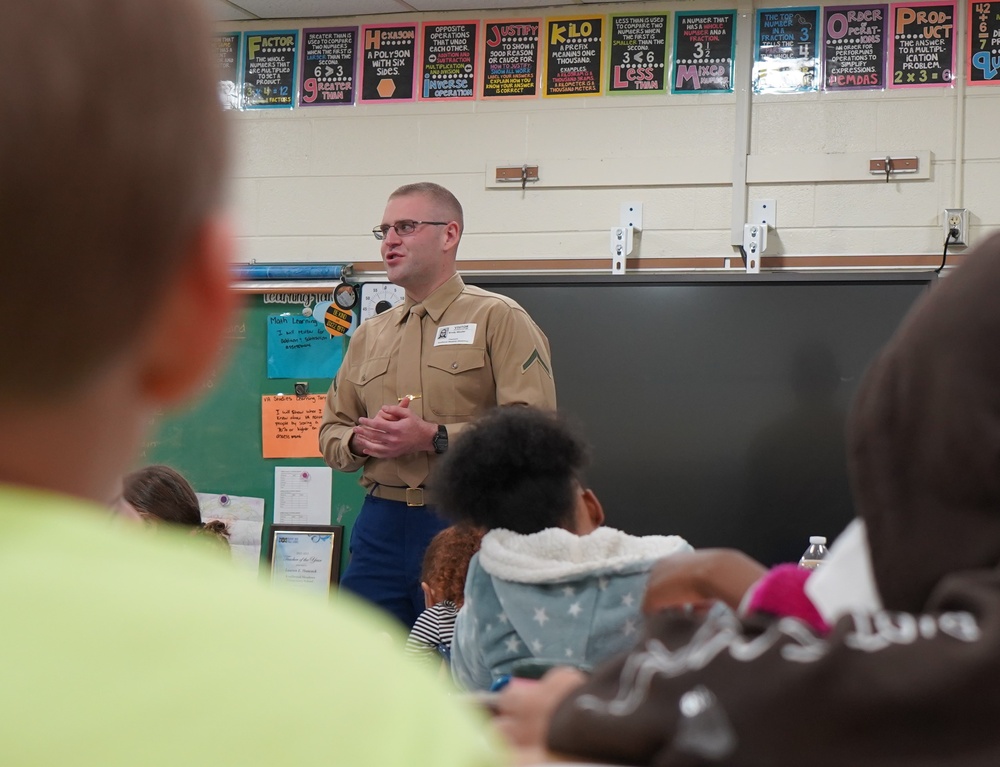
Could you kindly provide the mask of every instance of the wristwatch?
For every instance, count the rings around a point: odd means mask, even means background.
[[[432,444],[435,454],[443,454],[448,448],[448,433],[445,426],[439,424],[436,433],[432,439]]]

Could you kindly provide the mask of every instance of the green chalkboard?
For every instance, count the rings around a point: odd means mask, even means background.
[[[182,411],[163,414],[141,454],[140,463],[167,463],[185,475],[198,492],[257,497],[265,500],[264,536],[273,520],[274,490],[274,467],[279,466],[324,466],[321,458],[263,459],[262,451],[261,396],[269,394],[293,394],[296,382],[307,382],[311,394],[326,393],[335,371],[323,378],[268,378],[267,330],[270,317],[284,313],[301,317],[303,304],[264,303],[264,296],[256,295],[247,298],[239,319],[229,328],[229,358],[206,383],[200,396],[195,403]],[[333,473],[332,524],[343,525],[348,537],[364,497],[357,474]],[[334,341],[345,345],[348,340],[341,338]]]

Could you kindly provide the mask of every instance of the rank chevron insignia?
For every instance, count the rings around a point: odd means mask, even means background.
[[[543,360],[536,348],[522,365],[522,373],[526,372],[536,362],[544,369],[547,374],[551,376],[551,372],[548,366]]]

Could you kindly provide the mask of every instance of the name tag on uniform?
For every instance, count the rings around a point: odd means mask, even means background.
[[[474,343],[477,325],[476,323],[463,324],[444,326],[438,328],[433,346],[463,344],[468,345]]]

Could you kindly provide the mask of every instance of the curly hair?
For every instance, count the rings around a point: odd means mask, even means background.
[[[464,589],[469,563],[473,555],[479,550],[484,531],[464,524],[457,524],[444,529],[432,539],[425,552],[421,580],[429,585],[439,599],[451,601],[458,607],[462,606],[464,599]]]
[[[448,518],[486,529],[502,528],[523,534],[530,534],[552,527],[571,527],[577,495],[589,454],[586,443],[566,422],[554,413],[524,406],[508,406],[493,410],[466,428],[440,462],[432,481],[432,488],[440,511]]]

